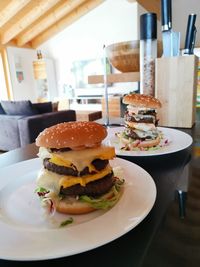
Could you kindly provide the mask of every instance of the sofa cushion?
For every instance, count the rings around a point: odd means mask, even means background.
[[[52,112],[53,111],[53,107],[52,102],[46,102],[42,103],[33,103],[32,106],[36,109],[37,109],[39,114]]]
[[[1,104],[0,102],[0,114],[6,114]]]
[[[1,104],[4,110],[7,115],[22,115],[29,116],[38,114],[37,108],[36,110],[32,105],[31,101],[27,100],[23,100],[21,101],[1,101]]]
[[[20,147],[20,140],[18,124],[18,120],[24,117],[25,116],[12,116],[4,114],[1,114],[0,117],[1,128],[0,135],[0,149],[4,151],[6,151],[14,149],[18,147]]]

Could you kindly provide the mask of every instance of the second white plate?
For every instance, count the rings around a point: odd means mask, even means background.
[[[119,138],[116,135],[117,132],[120,132],[124,130],[124,127],[115,127],[113,128],[108,128],[108,137],[103,141],[107,144],[115,147],[116,154],[120,156],[151,156],[160,155],[177,152],[184,149],[188,147],[192,144],[193,140],[191,136],[182,131],[170,128],[160,127],[157,128],[163,133],[165,141],[166,139],[168,143],[168,145],[162,147],[156,150],[142,151],[128,151],[122,150],[119,142]]]

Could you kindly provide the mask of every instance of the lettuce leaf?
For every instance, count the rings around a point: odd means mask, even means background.
[[[64,221],[60,223],[60,227],[62,227],[70,224],[73,223],[73,219],[74,218],[70,217]]]

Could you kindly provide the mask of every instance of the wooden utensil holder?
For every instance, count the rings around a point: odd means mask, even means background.
[[[196,108],[197,84],[197,80],[198,58],[194,55],[187,55],[189,56],[184,56],[164,58],[156,58],[156,64],[155,91],[155,96],[160,100],[162,104],[162,108],[158,109],[159,126],[173,127],[182,128],[191,128],[195,122]]]

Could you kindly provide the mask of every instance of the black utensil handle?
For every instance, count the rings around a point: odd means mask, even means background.
[[[162,27],[162,31],[166,31],[171,29],[172,27],[172,4],[171,0],[161,0],[161,15]]]
[[[191,52],[193,45],[193,43],[195,38],[196,32],[195,21],[196,23],[196,14],[191,14],[188,16],[188,20],[186,33],[185,46],[185,50],[189,52],[187,53],[192,53],[192,50]]]

